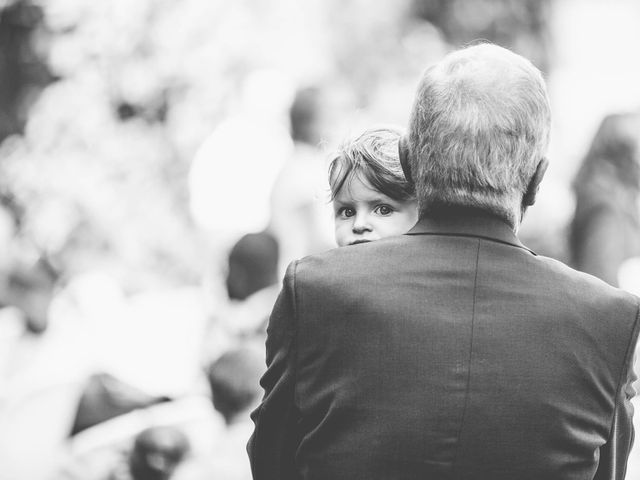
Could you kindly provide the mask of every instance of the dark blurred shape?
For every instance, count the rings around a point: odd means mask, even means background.
[[[549,32],[548,23],[551,0],[412,0],[412,14],[437,26],[443,33],[449,43],[458,46],[477,40],[486,40],[511,49],[528,58],[543,71],[548,71],[549,61]]]
[[[189,451],[190,447],[187,437],[180,429],[169,426],[163,427],[152,427],[143,431],[136,436],[129,458],[128,464],[131,480],[166,480],[170,479],[176,468],[185,458]]]
[[[279,251],[278,243],[274,236],[265,232],[245,234],[234,246],[229,253],[228,264],[229,268],[226,280],[227,291],[230,299],[239,300],[244,300],[254,293],[277,282]]]
[[[9,190],[0,187],[0,215],[4,224],[0,226],[0,244],[4,256],[0,261],[0,308],[9,307],[14,307],[21,312],[26,325],[27,331],[37,334],[43,333],[48,327],[48,310],[61,274],[46,254],[39,252],[29,243],[26,249],[21,237],[21,229],[25,212],[23,206]]]
[[[262,391],[259,381],[265,369],[265,362],[262,354],[255,349],[244,347],[240,347],[223,354],[208,367],[207,375],[212,394],[214,407],[222,414],[228,424],[232,423],[240,415],[246,412],[256,404]]]
[[[88,428],[123,414],[163,402],[168,401],[167,397],[155,397],[147,394],[107,373],[99,373],[93,375],[89,378],[81,396],[76,412],[74,423],[71,432],[72,436]]]
[[[27,264],[16,262],[8,273],[4,288],[0,289],[0,306],[14,306],[24,313],[25,317],[27,330],[35,334],[43,333],[48,327],[48,311],[60,274],[53,265],[48,261],[46,257],[42,256],[34,264]]]
[[[29,108],[43,88],[55,80],[48,68],[44,58],[44,53],[37,49],[44,43],[40,41],[46,33],[44,25],[44,15],[41,7],[28,0],[20,0],[11,3],[0,10],[0,142],[10,135],[22,132],[26,122]]]
[[[161,92],[154,96],[145,103],[139,104],[132,103],[125,100],[121,100],[115,101],[115,109],[118,119],[122,121],[127,121],[135,118],[139,118],[150,124],[159,123],[163,123],[166,119],[169,107],[168,97],[166,92]]]
[[[640,112],[607,115],[602,121],[593,139],[591,146],[578,171],[573,183],[576,200],[576,208],[570,227],[570,245],[573,267],[594,275],[613,285],[618,286],[618,269],[625,260],[640,255],[640,216],[638,210],[638,201],[640,194]]]
[[[132,118],[136,117],[139,113],[139,109],[133,105],[127,102],[122,102],[118,104],[116,109],[119,119],[125,121]]]
[[[22,225],[25,213],[25,209],[21,202],[19,202],[14,193],[7,188],[0,186],[0,208],[4,208],[10,215],[13,221],[15,229],[19,230]]]
[[[320,124],[322,120],[321,115],[322,110],[321,105],[321,90],[317,87],[312,86],[304,88],[297,91],[289,112],[291,129],[291,135],[294,142],[302,142],[310,145],[317,146],[321,139],[321,129]]]

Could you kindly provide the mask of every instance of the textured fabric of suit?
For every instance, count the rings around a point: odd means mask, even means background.
[[[633,437],[631,405],[632,359],[638,331],[638,299],[549,258],[540,257],[523,247],[505,222],[475,211],[462,211],[453,216],[422,219],[407,235],[338,249],[291,264],[270,319],[266,348],[268,369],[261,382],[266,392],[262,403],[252,415],[256,427],[248,446],[254,479],[350,480],[401,479],[575,480],[624,478],[626,460]]]

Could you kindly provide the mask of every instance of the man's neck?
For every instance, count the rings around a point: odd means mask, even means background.
[[[520,225],[520,221],[513,222],[514,219],[508,218],[493,211],[478,207],[457,205],[431,204],[427,209],[423,209],[420,218],[446,219],[470,217],[479,218],[488,217],[498,219],[509,226],[513,232],[517,234]],[[526,208],[521,212],[524,215]]]

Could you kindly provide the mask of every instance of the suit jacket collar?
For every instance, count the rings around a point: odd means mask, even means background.
[[[522,248],[535,255],[535,253],[523,245],[518,238],[510,225],[500,218],[480,209],[463,207],[452,207],[432,212],[420,219],[406,235],[444,235],[478,237]]]

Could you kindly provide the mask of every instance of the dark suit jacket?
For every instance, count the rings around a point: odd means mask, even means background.
[[[468,210],[453,217],[422,219],[407,235],[337,249],[293,263],[288,269],[282,291],[271,315],[266,348],[268,369],[261,382],[266,396],[252,415],[256,427],[248,447],[254,479],[363,480],[427,479],[550,480],[622,479],[633,436],[631,404],[632,358],[638,331],[638,299],[549,258],[540,257],[522,246],[508,226],[496,218]]]

